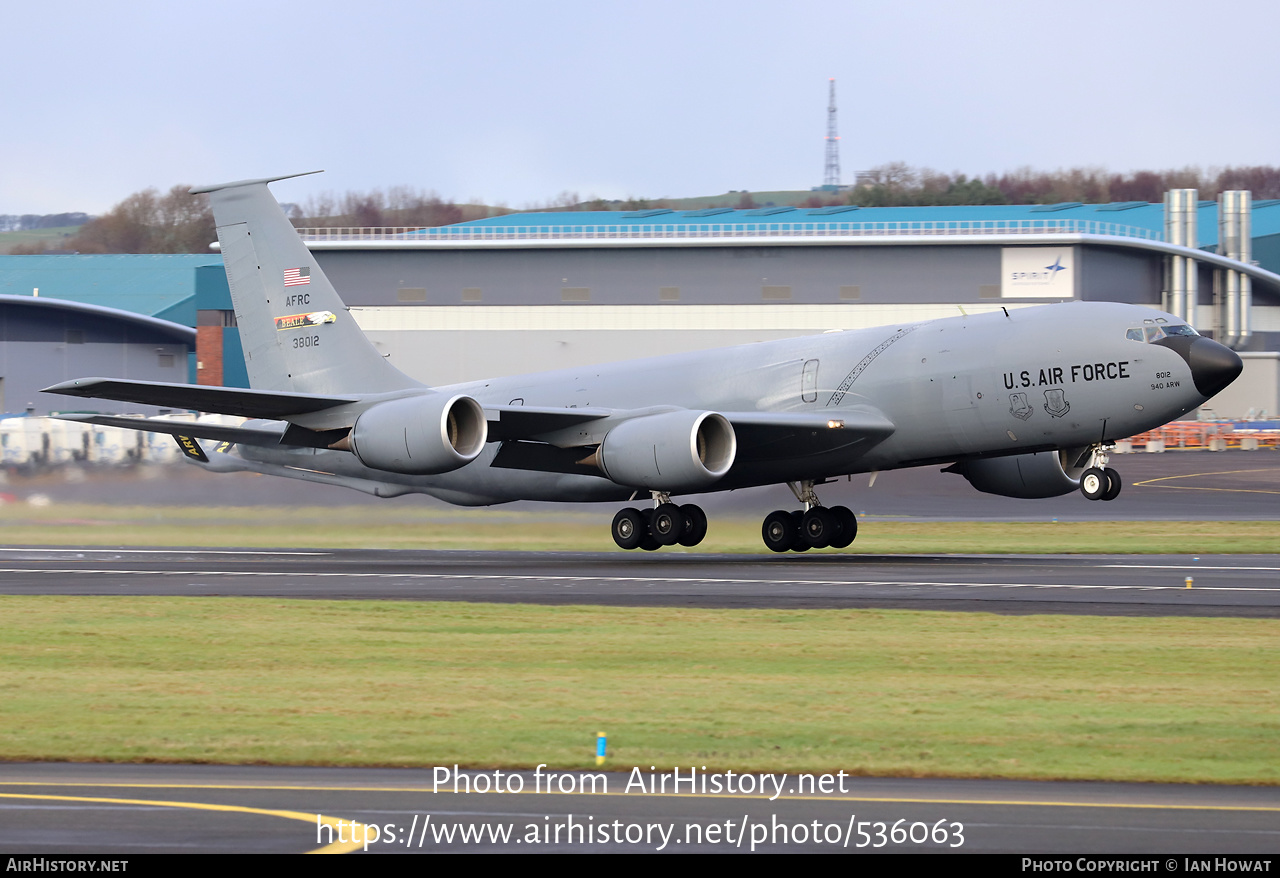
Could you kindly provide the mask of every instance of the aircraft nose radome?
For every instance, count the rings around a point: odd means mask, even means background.
[[[1212,397],[1226,387],[1239,376],[1243,368],[1243,361],[1233,350],[1219,343],[1203,337],[1198,337],[1191,344],[1186,358],[1191,370],[1196,389],[1205,397]]]

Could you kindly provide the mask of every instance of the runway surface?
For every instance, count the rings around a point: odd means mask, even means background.
[[[7,547],[0,550],[0,594],[245,596],[320,599],[453,600],[550,604],[747,608],[893,608],[1120,615],[1280,616],[1280,559],[1275,556],[1066,556],[648,555],[593,553],[350,550],[330,551]]]
[[[608,773],[591,781],[579,774],[469,772],[470,794],[460,776],[455,794],[452,766],[413,770],[211,766],[18,764],[0,766],[0,849],[9,854],[296,853],[325,848],[332,852],[363,851],[366,836],[370,852],[796,852],[1001,852],[1047,854],[1184,854],[1273,854],[1280,846],[1280,788],[1254,787],[826,777],[718,775],[721,787],[732,785],[734,793],[706,794],[688,788],[695,766],[680,766],[685,785],[675,794],[667,768],[667,794],[650,792],[663,773]],[[521,792],[475,792],[482,782]]]

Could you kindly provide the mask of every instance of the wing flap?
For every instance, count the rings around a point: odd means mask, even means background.
[[[617,414],[615,410],[603,408],[562,408],[513,405],[497,406],[485,405],[484,409],[488,424],[488,441],[524,440],[531,439]]]
[[[143,418],[80,414],[64,414],[53,416],[62,420],[166,434],[175,436],[199,438],[262,447],[278,447],[286,443],[282,441],[289,425],[281,421],[277,428],[246,428],[158,418]]]
[[[877,411],[866,409],[852,409],[829,413],[721,412],[732,424],[738,440],[740,456],[745,451],[753,458],[761,451],[785,444],[789,449],[786,456],[792,458],[820,453],[855,444],[873,445],[893,434],[895,428],[893,422]]]

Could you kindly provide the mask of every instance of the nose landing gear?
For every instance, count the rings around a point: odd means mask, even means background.
[[[1095,446],[1092,452],[1089,465],[1080,476],[1080,490],[1085,499],[1109,501],[1113,500],[1121,493],[1122,481],[1119,472],[1107,466],[1108,455],[1102,446]]]
[[[857,533],[857,520],[853,512],[844,506],[824,508],[813,491],[814,481],[805,481],[798,483],[787,483],[800,502],[804,504],[805,509],[792,512],[781,510],[770,513],[764,520],[762,527],[762,538],[767,548],[775,552],[806,551],[811,548],[844,548],[852,543]]]

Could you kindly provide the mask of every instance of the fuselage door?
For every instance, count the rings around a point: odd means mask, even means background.
[[[806,403],[816,402],[817,396],[817,377],[819,360],[811,359],[804,362],[802,377],[802,401]]]

